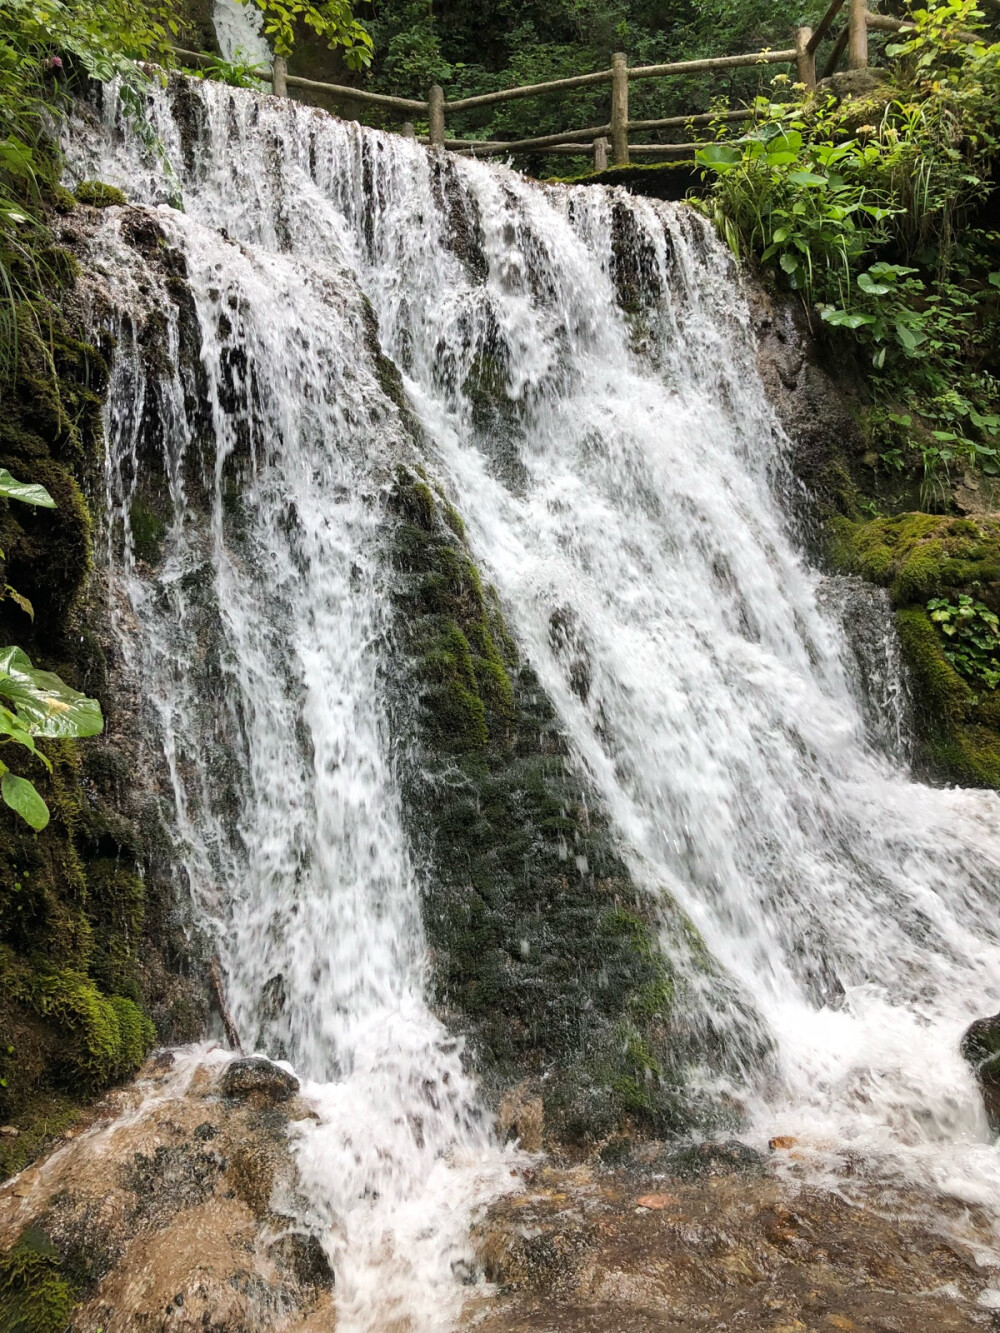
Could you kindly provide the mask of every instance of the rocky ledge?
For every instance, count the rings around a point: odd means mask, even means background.
[[[312,1113],[297,1096],[298,1082],[285,1070],[263,1059],[232,1060],[225,1052],[198,1047],[153,1056],[131,1088],[109,1095],[53,1151],[0,1189],[0,1326],[7,1333],[136,1333],[327,1333],[333,1327],[332,1296],[334,1277],[318,1237],[302,1229],[288,1128]]]

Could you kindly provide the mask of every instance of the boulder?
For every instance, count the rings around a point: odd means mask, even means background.
[[[1000,1012],[994,1016],[978,1019],[971,1024],[962,1037],[960,1049],[963,1056],[973,1069],[980,1087],[986,1112],[993,1130],[1000,1133]]]
[[[234,1060],[228,1065],[220,1081],[221,1090],[225,1096],[240,1100],[250,1100],[259,1105],[270,1105],[287,1101],[299,1091],[299,1082],[294,1076],[265,1058],[255,1056]]]

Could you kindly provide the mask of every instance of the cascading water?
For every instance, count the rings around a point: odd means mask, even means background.
[[[884,674],[866,702],[837,607],[802,560],[780,508],[785,449],[754,369],[746,312],[728,256],[693,212],[599,188],[548,188],[283,102],[210,84],[151,93],[149,113],[177,180],[110,105],[104,125],[71,136],[73,170],[113,182],[153,207],[171,252],[183,256],[189,317],[155,243],[144,260],[117,209],[92,244],[120,310],[154,306],[171,368],[152,377],[122,315],[110,435],[109,516],[135,621],[121,630],[148,683],[172,777],[177,837],[197,905],[217,935],[240,1029],[307,1077],[322,1118],[298,1147],[311,1207],[327,1228],[344,1328],[448,1327],[471,1208],[505,1177],[456,1049],[425,1001],[417,878],[404,832],[380,675],[388,628],[376,495],[393,462],[414,450],[379,382],[369,345],[370,307],[427,438],[427,463],[449,488],[517,636],[610,813],[639,885],[677,900],[770,1028],[778,1067],[765,1088],[740,1091],[762,1136],[781,1127],[833,1152],[848,1145],[880,1158],[885,1172],[987,1204],[995,1196],[1000,1167],[957,1039],[968,1020],[998,1005],[1000,825],[994,794],[931,790],[910,781],[896,715],[901,689],[883,604],[870,598],[867,675]],[[159,439],[172,513],[156,578],[141,577],[133,560],[129,512],[137,462],[151,435]],[[201,342],[185,371],[185,318]],[[552,626],[574,624],[573,654]],[[167,207],[180,181],[186,213]]]

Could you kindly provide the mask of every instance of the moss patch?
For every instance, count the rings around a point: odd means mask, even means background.
[[[62,1333],[68,1324],[73,1305],[73,1291],[61,1274],[58,1254],[46,1234],[39,1227],[29,1227],[21,1235],[14,1247],[0,1262],[0,1326],[8,1333]]]
[[[400,467],[392,489],[393,549],[402,635],[401,676],[403,707],[416,714],[417,752],[411,755],[403,783],[407,812],[425,867],[424,920],[434,959],[438,1000],[472,1036],[481,1076],[496,1089],[532,1076],[539,1080],[548,1130],[565,1140],[601,1139],[623,1125],[665,1134],[688,1126],[695,1111],[683,1085],[690,1048],[674,1022],[678,980],[660,947],[653,904],[637,892],[594,794],[574,770],[551,703],[510,638],[494,591],[484,585],[465,544],[461,519],[425,478]]]
[[[77,185],[73,193],[78,202],[92,207],[103,208],[111,206],[124,206],[127,202],[126,195],[118,188],[100,181],[86,180]]]
[[[896,611],[896,622],[914,693],[920,762],[931,778],[975,786],[1000,787],[1000,695],[964,679],[945,656],[945,641],[926,611],[926,603],[935,596],[955,600],[964,592],[1000,611],[1000,523],[991,518],[969,519],[919,513],[909,513],[860,523],[837,517],[830,521],[830,557],[836,568],[858,574],[887,588]]]

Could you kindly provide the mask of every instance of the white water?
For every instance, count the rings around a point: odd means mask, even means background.
[[[429,157],[422,148],[284,103],[207,84],[197,90],[206,123],[186,164],[169,94],[156,94],[150,115],[182,179],[186,216],[165,206],[172,187],[130,132],[112,124],[72,145],[78,167],[155,206],[170,244],[184,254],[202,336],[200,383],[168,375],[158,388],[175,512],[162,573],[144,582],[126,552],[123,574],[137,619],[128,642],[149,679],[172,769],[179,836],[196,903],[216,924],[238,1025],[312,1079],[324,1121],[299,1147],[313,1207],[327,1219],[344,1329],[378,1328],[407,1315],[418,1330],[449,1326],[470,1210],[504,1175],[454,1050],[425,1003],[417,884],[403,833],[377,674],[387,606],[376,545],[378,484],[409,447],[364,352],[362,292],[433,444],[428,467],[447,484],[517,634],[609,808],[639,883],[678,900],[763,1018],[776,1044],[777,1074],[766,1087],[743,1089],[759,1137],[778,1132],[876,1157],[885,1174],[996,1207],[1000,1163],[957,1043],[965,1024],[1000,1001],[1000,808],[994,794],[930,790],[909,780],[898,720],[866,716],[842,620],[790,533],[779,501],[786,449],[755,373],[746,311],[729,258],[691,211],[595,188],[544,189],[500,168]],[[169,338],[181,339],[176,309],[110,215],[99,241],[122,305],[162,306]],[[127,507],[131,456],[144,429],[133,410],[114,432],[108,494],[118,518]],[[552,612],[571,608],[592,681],[585,702],[571,688],[570,664],[549,631]],[[481,353],[506,371],[508,410],[491,418],[464,386]],[[253,459],[241,538],[226,536],[226,453]],[[614,240],[642,269],[642,301],[629,319],[615,305]],[[119,357],[117,404],[135,402],[143,375],[129,355]],[[899,706],[893,651],[885,651],[881,707]],[[217,442],[202,466],[192,462],[202,439]]]

